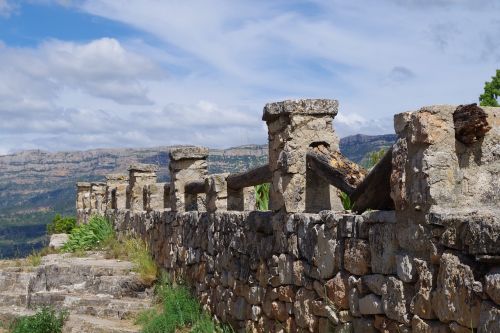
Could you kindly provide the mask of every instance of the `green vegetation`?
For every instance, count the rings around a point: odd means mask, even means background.
[[[203,311],[200,304],[191,294],[187,287],[179,284],[171,283],[169,279],[164,275],[158,284],[156,290],[157,296],[161,306],[159,311],[154,310],[150,310],[143,313],[138,317],[137,322],[143,326],[142,333],[170,333],[181,332],[204,333],[225,333],[234,332],[231,328],[217,324],[208,314]]]
[[[261,211],[265,211],[269,210],[269,199],[270,185],[269,183],[266,183],[255,186],[256,205],[256,209]]]
[[[93,215],[87,224],[83,224],[74,228],[69,236],[68,242],[63,246],[62,250],[65,252],[74,252],[78,250],[84,250],[103,249],[106,245],[115,235],[113,227],[107,218],[97,215]]]
[[[157,279],[158,273],[158,268],[150,253],[148,246],[142,239],[128,237],[120,240],[112,238],[108,241],[107,248],[107,257],[111,258],[131,261],[134,265],[134,269],[139,275],[142,281],[147,284],[151,284]]]
[[[64,217],[57,213],[52,221],[52,222],[47,225],[47,232],[49,235],[51,234],[66,233],[68,234],[72,232],[72,231],[76,226],[76,218],[74,217]]]
[[[340,192],[339,196],[344,209],[347,210],[352,210],[354,204],[348,195],[344,192]]]
[[[47,307],[43,307],[35,314],[31,316],[23,316],[14,321],[9,327],[9,333],[61,333],[64,323],[68,317],[67,311],[57,312],[53,309]]]
[[[43,253],[39,252],[34,251],[26,258],[26,262],[31,266],[38,266],[41,264],[42,254]]]
[[[481,106],[491,106],[496,107],[500,106],[498,99],[500,96],[500,69],[496,69],[496,75],[491,78],[493,79],[489,82],[485,82],[484,93],[480,95],[479,100]]]
[[[381,160],[387,151],[387,149],[386,148],[382,148],[376,151],[373,151],[367,154],[367,159],[364,166],[365,168],[370,170],[371,169]]]

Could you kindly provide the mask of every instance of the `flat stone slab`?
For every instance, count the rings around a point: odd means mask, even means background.
[[[184,147],[174,148],[170,150],[170,159],[176,161],[184,159],[205,159],[208,157],[209,149],[205,147],[189,146]]]
[[[331,115],[333,118],[338,112],[338,106],[339,104],[337,100],[325,99],[300,99],[296,100],[288,100],[272,103],[265,104],[262,120],[266,121],[270,121],[275,119],[282,115],[296,114],[311,115]]]

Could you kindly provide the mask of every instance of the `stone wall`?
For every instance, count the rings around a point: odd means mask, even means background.
[[[187,281],[206,309],[241,332],[388,332],[393,333],[500,332],[500,210],[499,206],[500,152],[499,108],[483,108],[492,130],[476,141],[465,144],[455,139],[454,116],[457,106],[433,106],[395,116],[395,128],[399,138],[392,150],[392,166],[387,176],[396,210],[392,211],[367,211],[359,214],[338,210],[332,199],[333,189],[309,172],[304,158],[308,148],[322,142],[335,150],[337,143],[330,119],[336,114],[337,102],[305,100],[268,104],[263,113],[269,127],[271,179],[271,212],[250,211],[252,190],[231,190],[227,184],[228,174],[206,175],[206,149],[189,147],[171,152],[172,184],[154,184],[154,168],[142,166],[141,172],[147,171],[147,179],[127,194],[128,201],[135,197],[134,209],[109,209],[99,211],[96,207],[110,207],[97,202],[103,185],[79,184],[77,203],[79,218],[83,223],[91,213],[106,214],[119,233],[139,236],[147,241],[158,264],[168,272]],[[140,168],[131,168],[131,174]]]

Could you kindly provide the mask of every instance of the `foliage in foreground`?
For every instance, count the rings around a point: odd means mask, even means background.
[[[145,312],[138,318],[137,322],[143,326],[142,333],[174,333],[178,330],[195,333],[225,333],[234,332],[230,328],[216,324],[207,313],[203,312],[199,303],[191,294],[188,288],[185,286],[170,283],[168,278],[164,276],[160,281],[156,289],[157,295],[161,304],[161,311],[150,310]]]
[[[151,284],[156,280],[158,273],[158,268],[150,253],[148,246],[142,239],[127,237],[119,240],[115,238],[108,240],[107,257],[111,258],[131,261],[134,265],[134,270],[139,274],[142,281],[147,284]]]
[[[481,106],[491,106],[496,107],[500,106],[498,99],[500,96],[500,69],[496,69],[496,75],[491,78],[493,79],[489,82],[485,82],[484,93],[480,95],[479,99]]]
[[[64,217],[59,214],[56,214],[52,221],[52,222],[47,225],[47,232],[49,235],[51,234],[66,233],[68,234],[72,232],[72,231],[76,226],[76,218],[74,217]]]
[[[111,223],[104,216],[94,215],[89,220],[88,224],[83,224],[74,228],[70,235],[68,240],[62,249],[65,252],[74,252],[80,250],[90,250],[102,248],[105,246],[108,241],[114,237],[114,231]]]
[[[24,316],[19,318],[12,323],[9,328],[9,332],[14,333],[61,333],[64,323],[68,317],[67,311],[57,312],[53,309],[46,307],[42,307],[36,314],[29,316]]]
[[[265,211],[269,210],[269,199],[270,185],[269,183],[266,183],[255,186],[256,205],[256,209],[260,211]]]

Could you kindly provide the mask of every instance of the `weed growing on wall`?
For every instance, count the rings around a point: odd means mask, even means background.
[[[255,186],[256,205],[256,209],[260,211],[265,211],[269,210],[269,199],[270,185],[269,183],[266,183]]]
[[[112,238],[108,241],[106,257],[111,258],[131,261],[134,265],[134,270],[139,274],[142,281],[147,284],[151,284],[156,280],[158,273],[158,268],[150,253],[148,246],[143,240],[138,238],[127,237],[119,240],[115,238]]]
[[[12,333],[61,333],[64,323],[68,317],[68,313],[65,311],[60,312],[48,307],[43,307],[35,315],[21,317],[16,320],[10,325],[9,330]]]
[[[158,283],[155,289],[161,307],[159,311],[149,310],[143,313],[138,317],[137,322],[143,326],[142,333],[172,333],[179,332],[208,333],[226,333],[235,332],[230,328],[216,323],[207,313],[203,312],[200,304],[191,294],[187,287],[179,284],[171,283],[169,279],[164,275]]]
[[[93,215],[87,224],[83,224],[74,228],[70,235],[68,240],[62,249],[65,252],[74,252],[80,250],[84,250],[102,249],[115,235],[112,225],[107,218],[99,215]]]

